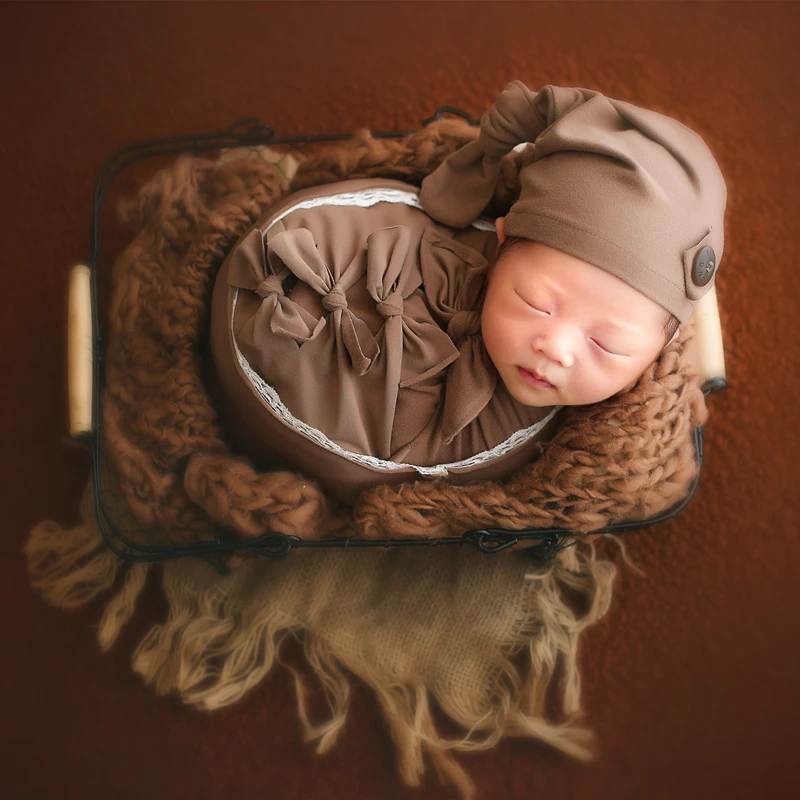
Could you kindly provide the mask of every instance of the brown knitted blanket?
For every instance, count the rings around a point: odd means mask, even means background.
[[[572,408],[544,455],[505,482],[462,486],[427,480],[365,491],[352,511],[327,498],[313,481],[291,472],[261,472],[229,449],[204,384],[202,349],[214,276],[226,253],[261,213],[291,190],[356,177],[391,177],[417,184],[451,152],[477,135],[476,129],[460,121],[444,119],[400,141],[374,139],[365,131],[347,143],[327,146],[303,159],[290,185],[278,168],[258,158],[214,161],[185,156],[157,174],[123,209],[124,218],[138,231],[115,264],[103,401],[104,445],[125,501],[141,523],[161,527],[174,542],[213,538],[215,522],[245,538],[272,530],[312,539],[341,535],[369,538],[447,536],[486,526],[510,528],[556,526],[583,534],[617,521],[651,518],[684,497],[697,471],[691,430],[705,420],[706,410],[690,354],[691,324],[629,392],[596,405]],[[503,178],[488,212],[504,214],[519,193],[518,174],[522,154],[506,159]]]

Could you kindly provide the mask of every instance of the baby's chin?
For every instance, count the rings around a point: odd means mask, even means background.
[[[509,393],[514,399],[522,405],[533,407],[574,406],[587,406],[603,402],[613,397],[621,395],[633,388],[638,382],[638,378],[621,388],[603,393],[584,392],[576,394],[572,393],[568,394],[557,388],[551,390],[539,392],[532,392],[521,390],[516,386],[506,386]]]
[[[526,387],[521,387],[516,384],[510,386],[508,382],[504,382],[505,387],[513,399],[524,406],[544,408],[559,405],[568,405],[564,401],[562,394],[556,389],[548,390],[531,390]]]
[[[512,398],[522,405],[542,408],[556,406],[583,406],[596,404],[628,392],[638,384],[641,374],[621,384],[612,385],[608,381],[599,392],[596,387],[570,385],[541,388],[520,377],[518,368],[510,367],[504,370],[498,370],[499,376]]]
[[[544,408],[559,405],[566,405],[561,400],[556,398],[542,399],[533,399],[509,392],[516,401],[525,406]]]

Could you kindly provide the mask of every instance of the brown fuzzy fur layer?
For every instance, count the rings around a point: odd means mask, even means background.
[[[208,323],[210,294],[216,272],[230,249],[264,211],[288,193],[309,186],[358,177],[394,177],[417,185],[449,154],[478,133],[461,121],[443,120],[400,141],[372,138],[365,130],[346,143],[327,146],[304,158],[290,184],[274,166],[254,157],[225,163],[185,156],[157,174],[122,211],[139,233],[115,263],[103,402],[104,448],[125,501],[141,524],[161,527],[174,542],[213,538],[219,525],[245,538],[273,530],[314,540],[340,534],[372,539],[441,537],[480,527],[557,527],[584,534],[616,521],[645,519],[665,510],[685,496],[697,472],[691,431],[706,420],[706,409],[690,353],[692,330],[689,324],[630,391],[593,406],[573,407],[543,456],[504,482],[464,485],[422,480],[398,486],[381,486],[365,491],[352,511],[327,498],[314,481],[292,472],[262,472],[230,450],[205,387],[200,344]],[[505,161],[502,181],[486,213],[504,214],[517,196],[521,154]]]

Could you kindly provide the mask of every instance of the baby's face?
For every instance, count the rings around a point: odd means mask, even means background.
[[[528,406],[581,405],[599,402],[632,385],[663,349],[668,312],[619,278],[587,262],[537,242],[517,241],[503,253],[491,269],[482,313],[482,332],[486,349],[510,394],[519,402]]]

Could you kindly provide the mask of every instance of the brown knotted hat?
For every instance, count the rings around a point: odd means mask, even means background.
[[[464,227],[479,216],[491,198],[500,176],[502,159],[521,143],[535,142],[534,159],[520,172],[521,194],[505,219],[506,235],[538,241],[594,264],[617,276],[672,313],[682,323],[690,317],[695,303],[711,289],[724,249],[723,221],[728,191],[719,166],[701,137],[683,124],[659,113],[609,98],[594,90],[546,86],[535,94],[519,81],[510,82],[481,120],[481,135],[452,154],[422,182],[420,201],[428,215],[452,227]]]

